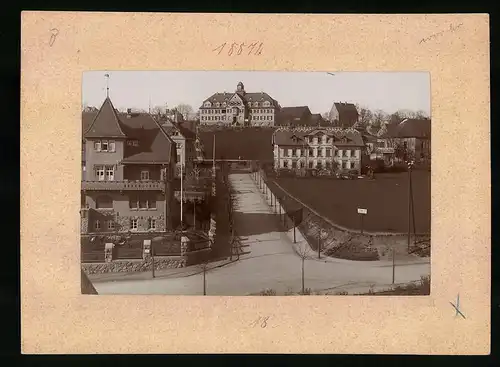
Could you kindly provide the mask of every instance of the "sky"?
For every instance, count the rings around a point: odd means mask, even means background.
[[[338,72],[332,71],[333,75],[323,72],[219,71],[90,71],[84,73],[82,85],[83,105],[100,107],[106,96],[106,82],[105,74],[109,74],[109,97],[117,109],[133,108],[148,110],[149,106],[153,107],[166,105],[170,108],[182,103],[191,105],[196,112],[203,101],[216,92],[234,92],[238,82],[242,81],[247,92],[265,92],[280,103],[282,107],[307,105],[313,113],[324,113],[330,110],[334,102],[345,102],[359,104],[372,110],[382,110],[390,114],[402,109],[417,111],[421,110],[430,116],[430,75],[426,72]]]

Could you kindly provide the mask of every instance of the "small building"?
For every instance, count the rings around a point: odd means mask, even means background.
[[[331,124],[336,127],[347,128],[352,128],[359,118],[359,114],[355,105],[351,103],[343,102],[334,102],[329,113],[329,119]]]
[[[176,177],[180,177],[181,167],[184,173],[193,169],[193,163],[197,156],[196,149],[196,136],[195,132],[185,127],[183,123],[177,123],[168,119],[161,121],[161,125],[164,130],[176,145]]]
[[[151,232],[167,231],[172,228],[173,192],[173,181],[176,158],[175,144],[152,116],[146,113],[132,113],[130,109],[125,113],[118,113],[108,96],[98,112],[88,116],[84,111],[82,116],[83,138],[82,170],[84,174],[81,182],[82,202],[81,233]]]
[[[332,174],[338,171],[351,170],[361,171],[361,154],[364,147],[364,143],[361,134],[354,129],[326,128],[310,127],[308,128],[281,128],[276,130],[273,135],[272,142],[274,149],[274,168],[276,171],[287,170],[291,170],[300,175],[307,175],[311,170],[320,171],[324,170]]]
[[[409,152],[413,159],[418,163],[430,163],[431,153],[431,119],[405,119],[397,125],[395,137],[396,142],[402,146],[403,150]]]
[[[235,92],[231,93],[216,93],[204,100],[199,109],[199,114],[200,124],[205,125],[263,126],[274,126],[277,114],[280,109],[278,102],[265,92],[255,92],[247,93],[242,82],[239,82]]]
[[[311,126],[312,119],[311,121],[312,114],[308,106],[296,106],[292,107],[282,107],[279,113],[277,118],[276,125],[281,126],[295,127],[306,126]]]
[[[413,159],[418,163],[429,163],[431,154],[431,119],[404,119],[398,124],[383,124],[379,127],[367,126],[364,137],[370,159],[383,159],[385,164],[390,166],[397,161],[405,161],[409,159]]]

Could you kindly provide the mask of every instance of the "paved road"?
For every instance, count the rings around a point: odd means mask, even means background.
[[[240,260],[221,267],[209,270],[206,274],[206,283],[207,295],[245,295],[257,293],[267,288],[273,289],[280,293],[288,290],[301,291],[301,260],[296,251],[307,244],[301,235],[297,236],[298,243],[294,246],[291,233],[281,232],[278,220],[249,174],[230,174],[230,180],[236,192],[237,203],[234,218],[236,231],[241,236],[244,254],[240,256]],[[332,292],[346,290],[351,293],[366,292],[373,285],[378,289],[386,288],[392,283],[392,268],[389,262],[358,262],[331,259],[327,261],[310,258],[305,261],[305,287],[315,290],[331,289]],[[199,295],[203,294],[203,274],[192,272],[195,274],[176,278],[171,277],[151,279],[129,280],[125,277],[118,281],[95,281],[94,286],[100,294],[150,294]],[[404,283],[420,279],[420,275],[430,275],[430,263],[415,263],[399,264],[396,268],[396,283]]]

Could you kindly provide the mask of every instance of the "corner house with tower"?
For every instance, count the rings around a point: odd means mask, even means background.
[[[82,211],[81,230],[82,234],[90,233],[143,232],[157,232],[166,231],[172,228],[174,190],[172,186],[177,154],[175,144],[152,116],[147,113],[120,113],[114,107],[108,96],[97,112],[83,112],[82,118],[83,128],[82,176],[81,199]]]
[[[199,109],[200,123],[204,125],[217,125],[254,126],[274,126],[277,114],[281,108],[278,102],[265,92],[247,93],[242,82],[238,82],[235,93],[216,93],[205,100]]]

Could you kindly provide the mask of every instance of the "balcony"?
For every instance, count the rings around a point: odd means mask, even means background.
[[[82,181],[82,190],[91,191],[133,191],[137,190],[146,191],[163,191],[165,188],[165,183],[161,181],[156,180],[144,181],[134,180],[132,181]]]
[[[376,148],[376,152],[383,154],[394,154],[395,152],[395,148],[387,147],[388,148],[381,147],[380,148]]]

